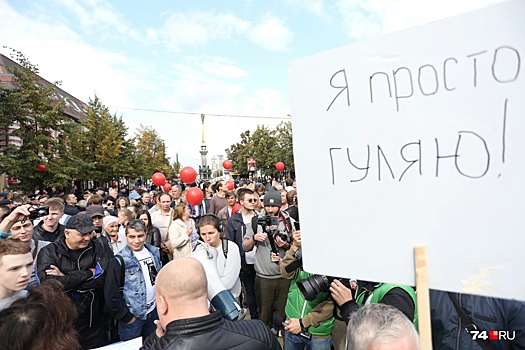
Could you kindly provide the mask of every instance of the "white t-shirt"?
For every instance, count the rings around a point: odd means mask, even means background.
[[[257,246],[258,245],[254,245],[254,247],[251,251],[245,252],[245,256],[246,264],[250,265],[254,265],[255,263],[255,258]],[[251,222],[252,218],[255,214],[251,216],[243,216],[242,215],[244,224],[248,227],[249,225],[251,228],[252,223]],[[254,234],[256,233],[258,232],[254,232]]]
[[[154,289],[155,281],[157,274],[156,268],[152,257],[149,251],[145,248],[140,251],[133,251],[134,255],[138,260],[142,268],[143,275],[145,280],[146,288],[146,301],[148,306],[147,313],[150,313],[156,307],[155,300],[155,294]]]

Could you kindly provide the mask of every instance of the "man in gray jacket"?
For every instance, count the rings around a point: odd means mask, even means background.
[[[282,204],[280,192],[276,191],[268,191],[264,197],[264,208],[266,215],[263,219],[265,223],[264,228],[259,224],[257,233],[247,232],[243,240],[243,247],[245,251],[252,251],[256,246],[255,263],[255,269],[256,273],[255,288],[257,302],[259,310],[259,318],[266,324],[273,328],[276,333],[283,325],[272,325],[273,315],[273,308],[276,308],[276,319],[285,320],[285,309],[288,292],[290,284],[290,280],[281,277],[280,266],[280,262],[290,247],[293,221],[286,213],[279,210]]]

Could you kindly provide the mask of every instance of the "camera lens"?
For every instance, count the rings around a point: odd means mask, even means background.
[[[313,301],[317,295],[321,292],[328,292],[330,283],[327,276],[321,275],[314,275],[306,279],[297,282],[297,286],[307,301]]]

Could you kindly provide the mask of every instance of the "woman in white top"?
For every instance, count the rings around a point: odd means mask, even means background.
[[[223,239],[223,233],[224,227],[220,219],[215,214],[208,214],[200,217],[198,224],[198,229],[201,239],[207,244],[217,249],[218,253],[217,258],[217,269],[219,277],[225,288],[229,290],[236,299],[239,296],[241,291],[241,284],[239,276],[241,265],[240,253],[237,244],[229,240]],[[227,249],[224,249],[223,244],[227,244]]]
[[[168,240],[166,244],[173,259],[175,259],[188,256],[191,251],[192,246],[191,241],[191,235],[193,231],[193,221],[190,217],[190,210],[185,203],[182,202],[177,204],[173,210],[173,220],[168,229]]]

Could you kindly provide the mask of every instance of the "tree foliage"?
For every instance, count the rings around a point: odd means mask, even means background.
[[[18,146],[12,144],[2,148],[0,159],[0,172],[5,172],[19,179],[29,188],[36,186],[53,186],[60,185],[62,180],[71,176],[70,169],[61,168],[60,158],[67,152],[64,142],[69,128],[69,121],[62,112],[63,102],[55,96],[55,90],[58,85],[57,82],[45,87],[38,76],[38,67],[30,63],[28,59],[20,52],[14,52],[12,56],[21,66],[13,69],[13,88],[0,87],[0,128],[2,132],[5,144],[9,144],[9,140],[13,138],[23,140],[22,144]],[[44,172],[37,172],[36,166],[43,163],[48,169]]]
[[[292,139],[292,127],[290,122],[283,122],[272,130],[265,126],[258,125],[253,134],[248,130],[240,134],[241,141],[232,145],[230,148],[225,150],[228,158],[232,161],[232,170],[241,174],[247,174],[247,158],[255,158],[257,163],[257,169],[261,170],[262,175],[278,176],[279,172],[275,169],[275,164],[280,161],[284,163],[288,172],[294,172],[293,146]]]
[[[136,144],[136,157],[140,163],[140,170],[144,176],[149,176],[156,172],[162,172],[168,178],[173,178],[176,173],[174,168],[176,164],[171,165],[169,159],[166,154],[166,148],[164,140],[159,135],[157,131],[150,126],[140,125],[135,134]]]
[[[68,186],[75,180],[91,180],[98,184],[109,183],[123,179],[150,178],[154,172],[159,171],[173,178],[181,167],[176,161],[172,166],[166,154],[166,144],[152,127],[141,125],[134,137],[129,137],[127,127],[121,117],[112,114],[97,96],[88,102],[85,119],[74,120],[63,113],[64,101],[56,97],[57,82],[46,87],[38,74],[38,68],[34,65],[20,52],[14,52],[12,57],[21,67],[8,67],[13,75],[13,85],[0,87],[0,142],[8,146],[0,147],[0,172],[21,180],[21,188],[29,189],[36,187]],[[22,139],[21,145],[12,144],[13,136]],[[47,169],[43,173],[37,170],[38,164],[44,164]]]

